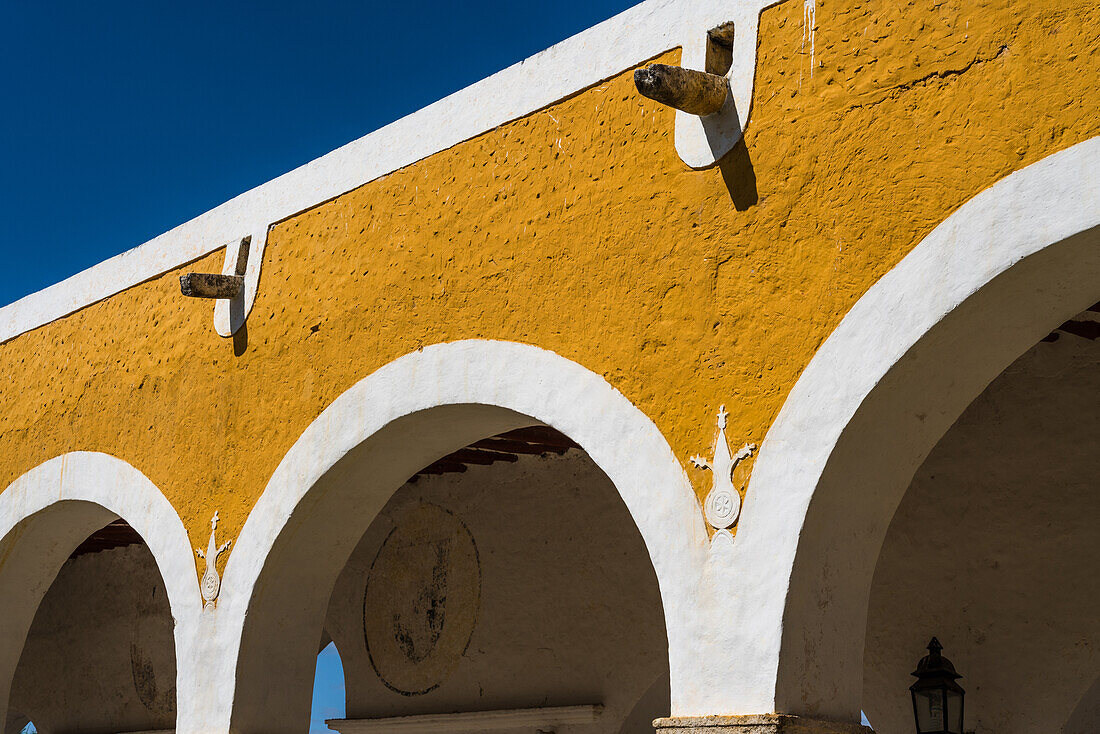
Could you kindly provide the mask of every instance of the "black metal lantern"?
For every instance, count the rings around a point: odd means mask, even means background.
[[[963,706],[965,691],[955,680],[961,677],[948,659],[941,656],[942,646],[934,636],[927,647],[929,654],[921,659],[912,675],[918,679],[910,688],[913,702],[916,730],[920,734],[963,734]]]

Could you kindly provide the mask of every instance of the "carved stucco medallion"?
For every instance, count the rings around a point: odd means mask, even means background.
[[[388,688],[404,695],[416,695],[426,693],[438,687],[459,663],[470,641],[476,622],[480,599],[481,574],[477,548],[470,531],[453,513],[433,504],[422,504],[400,515],[371,565],[364,594],[364,633],[370,661],[376,673]]]

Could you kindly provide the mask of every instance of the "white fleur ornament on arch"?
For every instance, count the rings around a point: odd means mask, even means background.
[[[200,589],[204,603],[203,611],[212,611],[215,607],[215,601],[220,591],[221,580],[216,568],[217,558],[228,549],[233,541],[227,541],[219,547],[216,542],[216,527],[219,520],[219,514],[216,510],[211,521],[211,532],[206,552],[201,549],[194,549],[197,556],[206,561],[206,567],[200,583]]]
[[[749,443],[742,447],[735,455],[731,455],[727,438],[725,432],[728,414],[722,404],[717,415],[717,432],[714,444],[713,459],[708,463],[700,454],[690,458],[691,463],[698,468],[711,470],[713,476],[712,487],[704,502],[704,514],[707,521],[714,529],[721,531],[726,530],[737,521],[741,506],[740,495],[733,483],[733,473],[740,462],[749,456],[756,448],[755,444]]]

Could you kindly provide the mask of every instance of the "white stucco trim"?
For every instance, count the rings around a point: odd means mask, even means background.
[[[757,57],[759,21],[762,10],[786,0],[760,0],[756,2],[730,3],[714,8],[714,13],[707,16],[699,15],[694,32],[687,33],[683,43],[682,66],[689,69],[706,70],[707,32],[727,22],[734,22],[733,61],[726,76],[730,86],[730,94],[723,108],[715,114],[703,117],[680,111],[676,111],[675,144],[678,154],[687,165],[697,169],[714,165],[740,141],[747,126],[751,110]]]
[[[252,235],[242,319],[255,299],[269,226],[412,163],[535,111],[672,48],[683,45],[698,48],[707,29],[728,20],[758,17],[761,8],[776,0],[649,0],[550,48],[241,195],[137,247],[0,309],[0,344],[167,271]],[[733,85],[739,109],[748,110],[742,80]],[[233,330],[223,306],[219,311],[219,332]],[[736,42],[742,59],[755,50],[745,39]]]
[[[123,460],[99,452],[72,452],[48,460],[19,477],[0,494],[0,538],[4,538],[22,520],[56,503],[71,500],[97,504],[126,521],[146,542],[162,576],[173,612],[177,619],[195,615],[201,611],[201,598],[198,592],[194,556],[186,530],[176,511],[156,486],[142,473]]]
[[[669,640],[675,710],[678,695],[689,708],[696,661],[710,642],[701,625],[699,587],[707,556],[707,536],[701,511],[685,472],[654,423],[602,377],[550,351],[511,342],[470,340],[431,346],[394,361],[354,385],[323,411],[286,454],[243,526],[227,564],[210,649],[219,651],[208,687],[201,692],[209,707],[229,715],[241,633],[253,594],[275,542],[295,513],[309,512],[309,490],[349,452],[399,418],[441,406],[487,405],[506,409],[556,427],[582,446],[618,489],[645,542],[660,585]],[[228,726],[228,720],[219,719],[207,725]]]
[[[414,732],[418,734],[438,733],[459,734],[500,729],[542,731],[561,726],[584,726],[598,723],[602,710],[602,705],[586,705],[547,707],[402,716],[370,719],[330,719],[326,721],[328,728],[343,734],[370,734],[392,732]]]
[[[872,551],[859,565],[873,567],[881,535],[922,456],[989,380],[1048,330],[1086,306],[1090,285],[1100,289],[1100,244],[1074,236],[1094,236],[1100,223],[1100,136],[1074,146],[1016,172],[974,197],[950,216],[856,303],[808,364],[767,435],[754,469],[731,562],[744,593],[737,595],[731,613],[736,633],[731,641],[739,649],[725,706],[736,712],[782,711],[829,706],[806,695],[809,688],[834,685],[839,672],[822,670],[811,660],[856,655],[861,666],[863,633],[858,598],[851,599],[848,629],[820,629],[827,610],[850,601],[829,596],[826,575],[838,579],[851,572],[841,559],[846,548]],[[871,425],[862,437],[897,432],[895,439],[912,445],[895,478],[872,521],[854,512],[850,527],[842,519],[825,528],[813,517],[813,509],[830,505],[818,490],[829,479],[842,494],[858,466],[883,461],[873,450],[860,457],[856,446],[839,458],[837,445],[857,414],[873,409],[887,415],[900,364],[919,375],[946,373],[942,390],[958,392],[933,415],[904,415],[905,425]],[[1060,262],[1037,278],[1019,276],[1020,284],[1004,276],[1023,263],[1034,269],[1035,255],[1066,241],[1074,242],[1072,265]],[[970,314],[983,291],[998,291],[995,315],[1006,318],[974,319]],[[850,683],[828,693],[840,701],[834,714],[846,715],[852,705]],[[953,335],[950,318],[969,319],[964,336]],[[923,377],[909,381],[907,390],[920,391]],[[948,349],[931,342],[947,341],[946,331],[954,340]],[[824,640],[836,637],[838,649],[827,649]],[[946,364],[937,354],[963,362]],[[1034,309],[1037,323],[1024,323]],[[856,713],[860,671],[855,679]],[[938,389],[930,378],[923,389]],[[805,578],[793,571],[801,562]],[[969,314],[955,316],[966,303]]]
[[[91,452],[71,452],[47,461],[19,477],[0,494],[0,544],[14,543],[18,552],[22,538],[20,524],[45,510],[70,505],[75,511],[44,518],[47,526],[36,528],[35,547],[52,549],[40,558],[20,558],[16,569],[7,553],[0,560],[0,583],[4,580],[5,572],[32,584],[43,593],[53,580],[54,563],[61,562],[84,537],[70,537],[73,527],[89,527],[93,530],[109,521],[112,515],[122,518],[134,528],[147,544],[161,574],[175,622],[177,685],[197,672],[188,669],[183,661],[189,656],[182,654],[192,643],[196,621],[201,610],[193,552],[185,529],[176,511],[155,485],[139,471],[124,461],[106,454]],[[0,703],[0,709],[6,709],[6,697],[11,681],[0,681],[4,698]],[[15,648],[21,649],[23,640],[6,640]],[[28,589],[20,589],[24,594],[31,595]],[[5,617],[5,624],[14,621]]]

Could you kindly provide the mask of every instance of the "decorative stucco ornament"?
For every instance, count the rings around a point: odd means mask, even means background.
[[[732,526],[738,518],[741,505],[740,494],[734,486],[732,475],[738,464],[755,450],[756,444],[746,444],[735,455],[731,455],[725,431],[728,414],[721,405],[717,417],[718,430],[715,441],[713,459],[708,463],[703,457],[698,455],[691,457],[692,464],[701,469],[711,469],[713,476],[712,489],[708,494],[704,503],[704,512],[707,522],[717,530],[723,530]]]
[[[215,601],[219,593],[221,581],[216,569],[217,558],[228,549],[232,541],[227,541],[219,547],[216,542],[216,528],[219,518],[218,512],[216,510],[211,521],[211,533],[206,551],[196,548],[195,551],[198,556],[206,561],[206,567],[201,580],[200,589],[204,602],[204,611],[212,611],[215,607]]]

